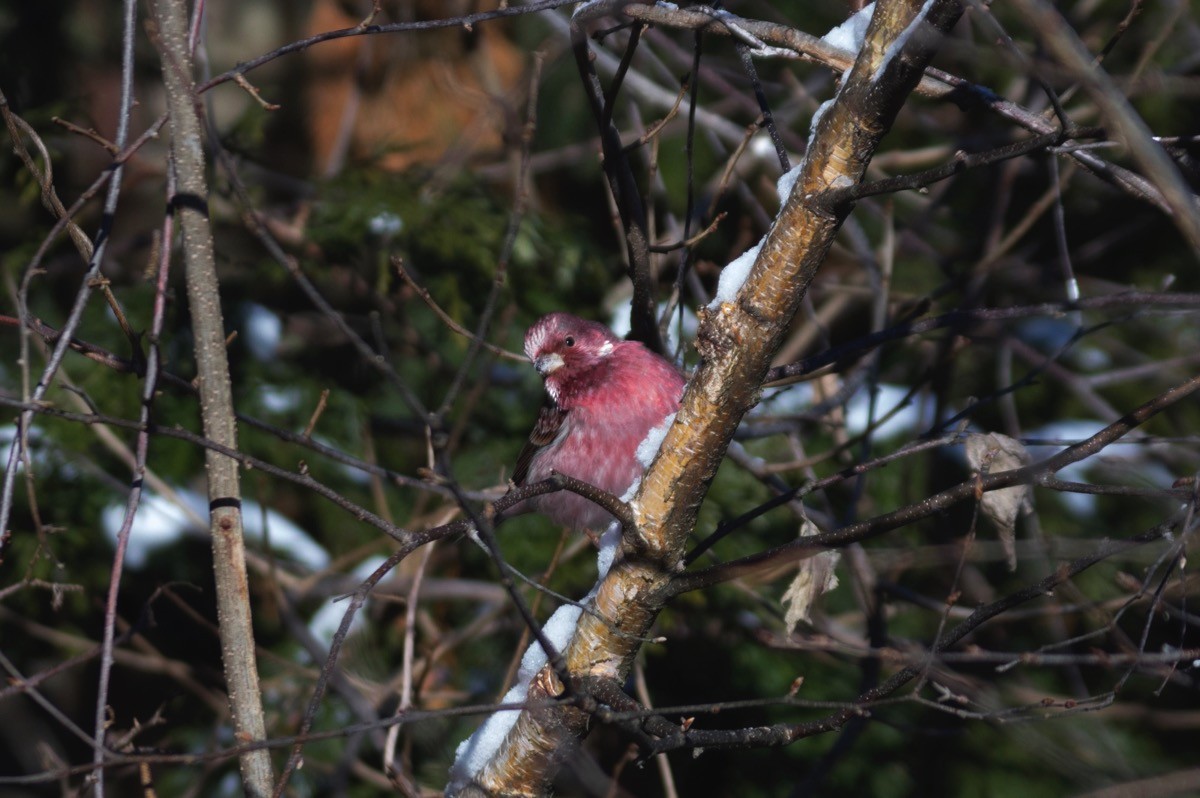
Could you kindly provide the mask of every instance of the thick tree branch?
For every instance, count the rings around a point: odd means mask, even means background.
[[[704,359],[690,383],[675,422],[633,503],[639,534],[625,537],[622,555],[596,590],[595,607],[610,623],[584,614],[565,653],[571,674],[623,682],[639,647],[636,640],[613,635],[609,624],[644,637],[667,600],[673,572],[683,559],[685,542],[695,524],[696,513],[741,418],[757,399],[758,389],[802,299],[850,206],[846,202],[832,206],[824,200],[825,191],[859,183],[875,150],[922,73],[941,38],[962,12],[955,0],[935,0],[924,20],[919,1],[883,2],[874,15],[863,51],[834,103],[822,119],[796,185],[767,236],[751,274],[733,302],[722,303],[703,318],[697,347]],[[544,794],[558,758],[571,742],[586,733],[589,715],[577,707],[522,714],[497,754],[474,778],[472,789],[495,794]],[[899,55],[888,49],[910,26],[915,32]]]

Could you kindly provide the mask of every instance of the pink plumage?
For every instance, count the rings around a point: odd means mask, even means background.
[[[670,414],[677,411],[686,380],[675,366],[637,342],[620,340],[605,326],[561,312],[542,317],[527,331],[524,351],[544,378],[550,401],[542,410],[535,428],[518,460],[513,482],[518,485],[541,481],[555,471],[580,479],[620,497],[644,471],[635,454],[641,441]],[[510,515],[531,510],[544,514],[557,523],[580,529],[602,530],[613,519],[609,513],[581,496],[563,490],[531,499],[512,508]]]

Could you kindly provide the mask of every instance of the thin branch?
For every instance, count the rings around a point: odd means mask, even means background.
[[[1052,317],[1079,310],[1148,312],[1159,310],[1165,312],[1200,309],[1200,294],[1127,291],[1093,297],[1086,297],[1074,302],[1063,302],[1007,308],[984,308],[952,311],[929,319],[904,322],[830,349],[795,363],[772,368],[764,378],[764,386],[797,379],[832,363],[843,369],[867,351],[882,343],[944,328],[965,328],[974,323],[1013,320],[1035,317]]]
[[[100,226],[94,243],[90,245],[91,257],[63,329],[64,336],[56,345],[37,383],[30,392],[26,386],[25,396],[32,403],[40,402],[49,388],[68,348],[68,343],[82,320],[84,309],[101,276],[101,267],[110,237],[121,188],[124,160],[118,158],[104,179],[110,178]],[[133,102],[133,45],[136,4],[131,0],[125,0],[122,57],[121,99],[118,114],[118,128],[115,144],[123,150],[128,137],[130,114]],[[17,463],[25,449],[32,415],[26,412],[17,421],[17,433],[11,443],[0,494],[0,562],[9,534],[8,525],[11,515]],[[82,196],[70,210],[62,214],[56,224],[26,268],[18,298],[18,308],[23,330],[25,320],[29,318],[28,303],[29,283],[53,235],[63,229],[70,229],[72,214],[83,202]],[[29,356],[27,340],[22,332],[21,358],[28,368]],[[0,95],[0,102],[7,118],[7,99]],[[97,190],[104,184],[99,178],[93,187]]]
[[[770,44],[793,49],[803,59],[816,61],[845,74],[854,63],[854,54],[843,51],[814,36],[785,25],[741,18],[727,13],[716,19],[709,14],[691,8],[673,8],[660,4],[641,4],[630,2],[623,5],[621,11],[627,18],[685,29],[700,29],[724,35],[736,35],[724,22],[732,22],[739,28]],[[1036,134],[1053,133],[1054,125],[1039,114],[1001,97],[990,89],[938,69],[927,68],[916,89],[921,94],[954,102],[965,108],[972,106],[984,107]],[[1065,153],[1090,172],[1133,196],[1155,205],[1167,213],[1172,213],[1172,205],[1158,187],[1142,176],[1103,160],[1090,151],[1073,150]]]
[[[837,530],[799,539],[791,543],[720,565],[676,577],[671,589],[674,595],[711,586],[766,567],[803,559],[827,548],[840,548],[929,517],[963,501],[972,500],[980,493],[1033,482],[1093,455],[1167,408],[1186,398],[1200,388],[1200,376],[1196,376],[1147,402],[1085,440],[1039,462],[1017,469],[979,475],[912,505]]]
[[[237,420],[287,442],[302,446],[334,461],[371,475],[386,478],[398,486],[414,488],[448,496],[450,491],[434,483],[412,477],[347,454],[339,449],[319,442],[304,434],[290,431],[239,411],[236,415]],[[68,347],[89,359],[122,374],[145,376],[145,363],[138,360],[123,358],[99,346],[72,338]],[[198,390],[193,381],[164,370],[158,374],[161,382],[190,395],[198,396]],[[27,327],[48,342],[56,342],[62,333],[32,317],[27,323]],[[0,314],[0,326],[20,328],[20,320]],[[481,494],[471,496],[476,499],[485,499],[489,497]]]
[[[287,55],[305,51],[318,44],[343,38],[360,36],[434,30],[448,28],[471,28],[478,23],[537,13],[558,8],[570,4],[575,0],[544,0],[526,4],[502,7],[497,9],[439,19],[381,24],[360,24],[350,27],[321,33],[285,45],[255,58],[240,63],[235,67],[210,79],[197,87],[198,93],[203,93],[214,87],[235,80],[236,75],[244,75],[265,64]]]
[[[852,704],[820,720],[799,724],[782,723],[771,726],[729,730],[693,730],[666,737],[650,746],[646,755],[684,748],[732,748],[737,749],[785,746],[801,739],[841,728],[853,718],[869,716],[872,705],[893,694],[900,688],[925,672],[927,664],[923,661],[898,671],[878,686],[861,694]],[[939,656],[990,620],[1022,604],[1046,595],[1094,565],[1112,556],[1161,539],[1169,533],[1172,524],[1165,524],[1126,540],[1106,540],[1099,543],[1094,551],[1060,567],[1039,582],[974,610],[969,617],[951,629],[930,648],[930,657]]]
[[[1152,180],[1162,196],[1176,225],[1190,245],[1195,255],[1200,257],[1200,202],[1160,145],[1153,141],[1152,132],[1105,71],[1099,67],[1076,33],[1056,9],[1044,0],[1016,0],[1016,5],[1033,28],[1041,34],[1044,45],[1078,79],[1107,118],[1120,132],[1134,159]]]
[[[477,335],[454,320],[433,298],[429,291],[424,286],[420,285],[404,266],[403,259],[399,256],[392,256],[391,262],[397,274],[405,284],[409,285],[414,291],[451,331],[471,341],[473,345],[477,345],[496,356],[507,360],[528,363],[528,358],[521,354],[515,353],[477,337]]]
[[[575,62],[583,85],[584,92],[599,130],[603,155],[603,166],[612,197],[617,206],[625,236],[629,273],[634,289],[631,307],[631,336],[661,354],[665,349],[657,324],[654,285],[647,230],[647,212],[626,152],[622,146],[619,133],[611,122],[610,108],[616,97],[607,98],[595,70],[588,41],[579,18],[573,18],[570,33]]]
[[[165,245],[160,248],[151,329],[149,337],[150,347],[141,399],[141,406],[135,456],[124,516],[117,534],[117,543],[110,576],[101,646],[99,683],[97,696],[94,732],[96,743],[102,742],[109,718],[107,700],[113,656],[118,597],[128,541],[142,494],[147,467],[152,409],[156,392],[161,356],[159,344],[165,313],[170,260],[170,247]],[[173,236],[174,216],[166,214],[162,222],[161,237],[162,242],[170,242]],[[167,197],[168,203],[175,192],[175,180],[169,173],[167,184]],[[97,793],[103,794],[103,770],[97,773]]]
[[[120,148],[110,141],[102,136],[93,128],[89,128],[85,129],[67,120],[57,116],[53,116],[51,121],[56,124],[71,132],[89,139],[103,148],[112,156],[116,156],[120,152]]]

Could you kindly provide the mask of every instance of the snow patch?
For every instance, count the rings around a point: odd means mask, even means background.
[[[773,142],[769,134],[765,131],[760,131],[753,135],[747,150],[754,158],[761,160],[765,160],[774,159],[776,155],[776,150]]]
[[[478,728],[474,734],[458,746],[454,763],[451,768],[451,785],[447,792],[452,793],[471,781],[497,752],[520,715],[520,710],[504,710],[493,714]],[[515,684],[502,699],[503,704],[519,703],[527,699],[529,683],[549,660],[539,641],[534,641],[523,655]],[[569,643],[583,609],[573,606],[561,606],[547,621],[542,631],[551,644],[561,653]]]
[[[874,429],[873,435],[877,438],[892,438],[913,433],[917,430],[927,428],[932,424],[936,406],[935,400],[926,394],[918,393],[909,400],[908,404],[898,409],[896,413]],[[846,429],[852,435],[859,435],[866,431],[871,420],[871,396],[869,391],[860,391],[846,404]],[[895,410],[909,393],[909,388],[900,385],[880,384],[876,388],[874,418],[876,422]]]
[[[776,184],[777,190],[781,205],[785,204],[791,194],[795,184],[800,175],[803,163],[796,165],[788,171],[781,175]]]
[[[179,504],[157,494],[144,494],[137,510],[130,533],[125,562],[129,568],[141,568],[153,550],[172,543],[187,534],[208,537],[207,526],[198,528],[194,519],[201,519],[206,525],[209,512],[207,499],[196,491],[178,490]],[[315,571],[328,567],[329,553],[292,521],[273,510],[267,509],[264,517],[262,506],[256,502],[244,500],[242,508],[243,524],[246,538],[261,545],[265,542],[264,526],[269,529],[271,546],[274,550],[287,552],[289,558]],[[101,523],[106,535],[114,545],[125,515],[124,500],[111,504],[102,511]]]
[[[689,342],[695,339],[699,324],[697,317],[690,308],[684,307],[681,319],[678,308],[673,313],[666,330],[667,339],[666,344],[668,352],[680,352],[681,341]],[[631,330],[632,297],[620,301],[613,309],[609,319],[609,326],[617,337],[626,338]],[[667,307],[667,302],[659,302],[656,309],[656,314],[660,319]]]
[[[370,219],[368,223],[368,228],[371,233],[377,236],[387,238],[393,237],[399,233],[404,229],[404,224],[403,219],[394,213],[387,211],[381,211]]]
[[[806,412],[814,402],[812,383],[804,382],[764,389],[761,400],[747,414],[753,417],[776,416],[795,416]]]
[[[598,4],[601,0],[586,0],[585,2],[581,2],[572,12],[572,18],[576,18],[581,14],[587,11],[589,8]]]
[[[328,649],[331,645],[334,637],[341,624],[348,606],[348,602],[329,599],[314,614],[308,625],[310,632]],[[353,577],[360,582],[365,580],[386,561],[386,557],[378,555],[363,560],[353,571]],[[348,636],[355,633],[364,622],[365,612],[359,611],[352,620]]]
[[[254,303],[246,303],[243,311],[244,339],[246,347],[255,358],[261,361],[267,361],[274,357],[282,340],[283,323],[279,316],[264,306]]]
[[[675,419],[677,413],[671,413],[662,420],[660,424],[650,430],[645,438],[640,442],[636,452],[636,457],[643,468],[648,468],[657,454],[668,431]]]
[[[765,240],[765,236],[760,241],[722,269],[719,279],[717,291],[715,296],[708,306],[709,310],[717,310],[723,302],[733,303],[738,292],[747,279]]]
[[[600,539],[597,561],[598,579],[596,585],[606,577],[615,559],[621,537],[622,529],[619,521],[613,521]],[[595,587],[593,591],[589,595],[595,594]]]
[[[721,271],[715,296],[707,307],[711,310],[717,310],[723,302],[733,303],[738,292],[746,281],[766,239],[766,235],[758,242],[728,264]],[[777,181],[776,186],[780,201],[780,211],[786,203],[803,168],[803,162],[783,174]],[[822,104],[817,113],[822,113],[833,101]],[[814,114],[814,129],[817,117]]]
[[[822,41],[832,46],[851,53],[857,53],[861,48],[865,40],[866,32],[873,15],[876,4],[872,3],[864,7],[841,24],[832,29],[822,37]]]
[[[57,469],[60,476],[75,478],[79,472],[66,458],[53,456],[53,444],[47,440],[40,430],[36,426],[27,430],[26,437],[27,448],[26,453],[33,465],[43,471]],[[0,449],[6,459],[0,462],[6,462],[12,447],[16,445],[17,433],[17,425],[9,421],[0,426]],[[24,468],[24,457],[17,459],[16,471],[21,472]]]
[[[298,409],[304,398],[302,391],[295,387],[281,387],[264,383],[255,392],[255,396],[260,402],[264,410],[270,413],[282,414]]]

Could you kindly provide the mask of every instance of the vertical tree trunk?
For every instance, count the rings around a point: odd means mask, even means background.
[[[191,58],[187,37],[187,17],[183,0],[153,0],[152,5],[157,32],[151,32],[160,53],[170,121],[171,155],[177,178],[177,192],[172,201],[181,228],[188,299],[193,323],[204,436],[222,445],[236,449],[237,443],[223,322],[207,206],[207,180]],[[244,547],[237,461],[206,449],[206,465],[219,625],[225,675],[236,738],[239,743],[263,741],[266,735],[257,670]],[[272,793],[273,777],[269,751],[261,749],[242,754],[240,763],[245,793],[256,798],[265,798]]]

